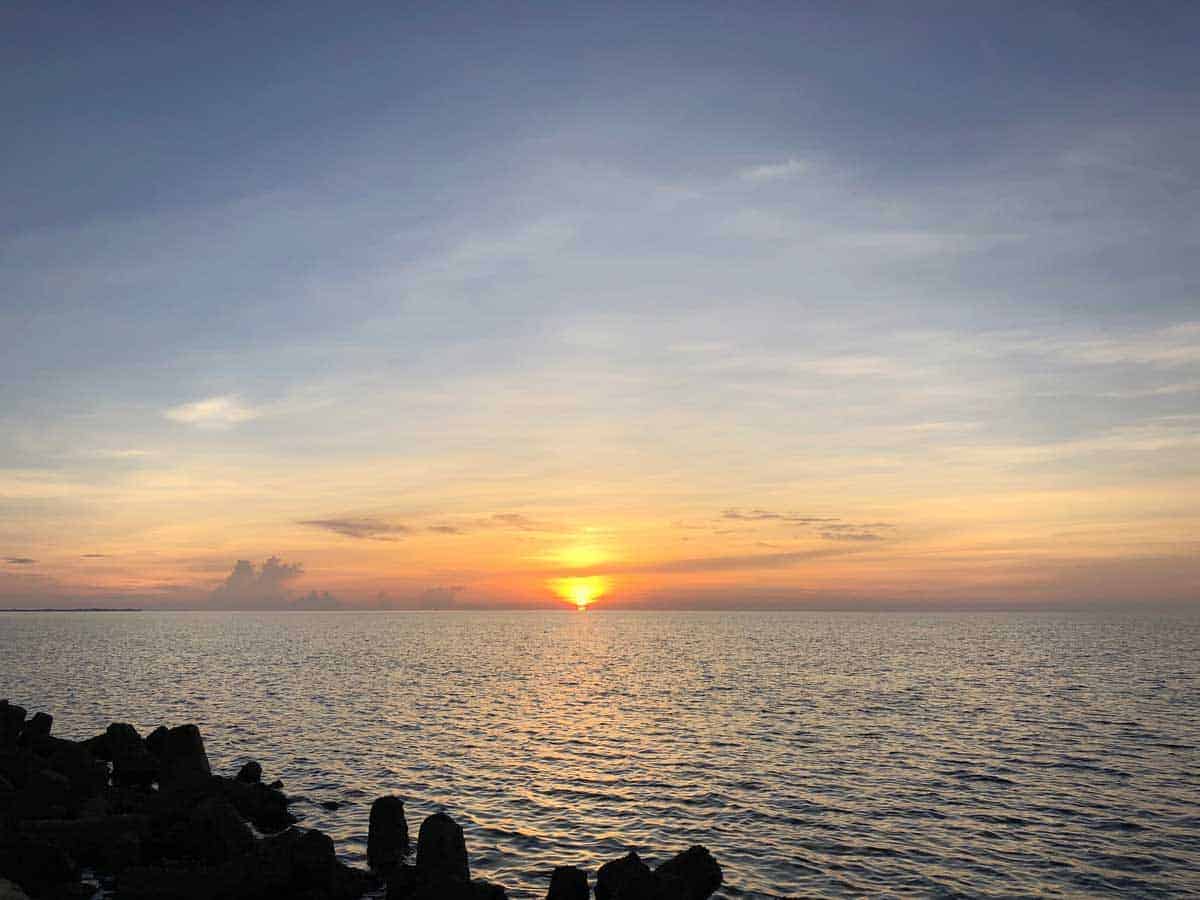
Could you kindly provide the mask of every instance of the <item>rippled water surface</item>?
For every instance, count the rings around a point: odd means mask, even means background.
[[[1196,617],[1023,614],[625,613],[595,612],[245,613],[0,613],[0,696],[55,714],[57,734],[85,738],[113,720],[131,721],[144,731],[160,723],[198,722],[215,769],[229,774],[248,756],[307,800],[294,807],[308,825],[328,830],[350,862],[364,861],[368,804],[382,792],[402,795],[412,827],[441,807],[465,825],[473,872],[505,884],[513,897],[543,897],[552,866],[571,862],[591,869],[633,847],[654,862],[697,841],[710,847],[726,870],[725,897],[899,893],[1174,895],[1200,891],[1200,625]]]

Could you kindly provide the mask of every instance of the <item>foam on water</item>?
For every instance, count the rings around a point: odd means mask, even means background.
[[[231,774],[246,757],[261,760],[268,780],[281,776],[305,824],[328,831],[347,860],[364,865],[369,802],[385,791],[404,797],[412,829],[426,814],[443,807],[465,826],[473,872],[506,885],[514,897],[543,897],[554,864],[595,867],[633,847],[654,862],[693,843],[707,844],[726,870],[724,897],[896,893],[1176,895],[1200,887],[1200,620],[1192,617],[1013,614],[623,613],[559,612],[0,614],[0,696],[56,715],[56,734],[85,738],[117,719],[147,730],[160,723],[199,723],[216,770]]]

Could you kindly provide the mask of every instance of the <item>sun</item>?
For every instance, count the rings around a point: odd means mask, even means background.
[[[550,581],[550,587],[563,600],[574,605],[578,610],[583,611],[611,588],[609,580],[605,576],[560,577]]]

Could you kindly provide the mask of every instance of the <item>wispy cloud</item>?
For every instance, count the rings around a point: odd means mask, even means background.
[[[97,458],[104,459],[122,460],[131,459],[141,459],[154,455],[154,451],[137,448],[123,448],[119,449],[104,449],[92,451],[86,455]]]
[[[562,526],[549,522],[537,520],[518,513],[501,513],[492,515],[489,519],[484,520],[485,527],[500,527],[523,531],[531,531],[554,532],[563,530]]]
[[[773,523],[815,529],[817,535],[825,540],[838,541],[856,541],[863,542],[884,540],[886,536],[883,532],[895,528],[895,524],[884,522],[872,522],[858,523],[846,521],[840,517],[824,517],[772,511],[759,508],[746,510],[732,508],[722,511],[721,519],[752,523]],[[730,533],[733,529],[716,529],[713,533],[720,534]]]
[[[393,541],[404,535],[411,533],[412,529],[408,526],[368,517],[338,517],[332,518],[301,520],[298,524],[327,530],[343,536],[355,539]]]
[[[847,551],[828,548],[815,548],[805,550],[758,554],[740,554],[670,560],[643,565],[607,570],[618,573],[636,573],[669,574],[758,570],[790,567],[803,562],[842,554]]]
[[[737,176],[744,181],[756,183],[773,181],[795,177],[803,174],[808,171],[809,167],[805,162],[795,158],[791,158],[783,162],[759,165],[740,169]]]
[[[789,513],[776,512],[758,508],[746,510],[735,508],[730,508],[723,511],[721,515],[723,519],[746,521],[779,521],[794,524],[801,524],[805,525],[821,523],[828,523],[840,521],[837,517],[822,517]]]
[[[5,562],[10,565],[31,565],[36,563],[36,560],[26,557],[6,557]]]
[[[223,429],[256,418],[260,415],[259,411],[246,405],[236,395],[222,395],[208,398],[172,407],[165,411],[165,416],[172,421],[203,428]]]

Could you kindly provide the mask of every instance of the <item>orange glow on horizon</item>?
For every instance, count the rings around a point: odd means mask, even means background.
[[[608,592],[611,586],[609,578],[602,576],[587,576],[583,577],[566,577],[551,580],[550,587],[560,598],[582,611]]]

